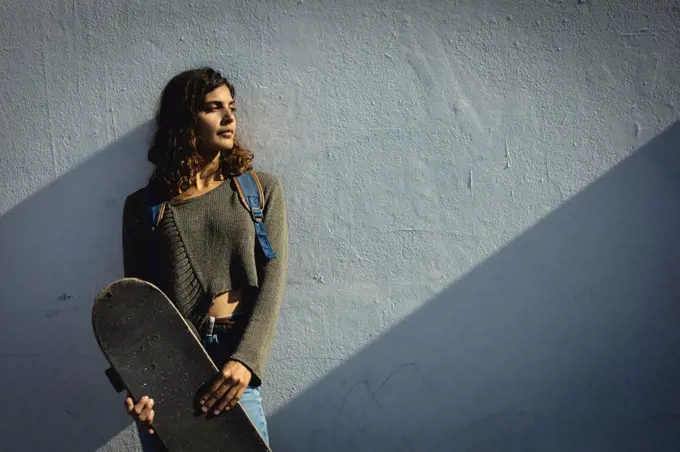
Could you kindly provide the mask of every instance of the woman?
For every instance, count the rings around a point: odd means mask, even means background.
[[[125,275],[152,281],[165,292],[201,337],[207,351],[221,370],[212,386],[201,398],[203,412],[217,414],[240,403],[267,443],[268,433],[261,401],[260,390],[283,296],[288,262],[288,240],[286,207],[281,183],[273,173],[256,172],[262,189],[265,231],[277,257],[269,260],[259,247],[250,213],[241,202],[234,181],[235,176],[252,170],[252,154],[236,141],[235,89],[219,72],[206,67],[182,72],[171,80],[163,91],[156,117],[156,131],[147,157],[156,166],[147,187],[132,194],[126,199],[123,216],[123,248]],[[151,433],[155,415],[153,398],[151,394],[134,401],[128,396],[125,402],[128,411]],[[154,228],[146,218],[147,194],[163,203],[162,214]],[[153,261],[149,250],[152,243],[157,247]]]

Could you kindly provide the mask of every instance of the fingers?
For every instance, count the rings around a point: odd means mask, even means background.
[[[131,413],[134,407],[134,403],[132,398],[129,395],[125,400],[125,406],[128,413]]]
[[[207,412],[214,408],[213,412],[216,416],[223,410],[228,410],[234,407],[238,402],[245,391],[252,374],[243,364],[237,361],[229,360],[226,364],[210,388],[200,400],[203,412]]]
[[[130,395],[125,400],[125,405],[129,414],[134,414],[138,421],[149,427],[153,422],[155,416],[154,405],[155,401],[147,396],[143,396],[135,405]],[[149,433],[153,434],[153,429],[149,429]]]
[[[215,407],[213,414],[218,415],[235,397],[239,390],[239,385],[232,385],[226,393],[220,400]]]
[[[152,409],[149,412],[148,417],[146,421],[146,425],[149,426],[153,423],[155,415],[155,411]],[[154,435],[155,433],[154,429],[150,427],[149,427],[148,431],[150,435]],[[151,409],[152,407],[153,409],[153,404],[154,402],[152,398],[151,401]]]
[[[216,416],[220,412],[227,407],[231,408],[237,399],[235,398],[240,390],[240,386],[234,384],[229,390],[221,400],[215,411]],[[232,405],[232,400],[234,402]]]
[[[233,377],[229,371],[223,370],[215,381],[211,386],[210,393],[214,394],[223,389],[226,384],[228,390],[231,385],[235,383]],[[226,393],[226,389],[222,391]]]
[[[221,400],[213,414],[217,415],[223,410],[229,410],[235,406],[238,402],[244,393],[246,388],[246,384],[241,384],[237,385],[233,385],[230,389]]]
[[[207,403],[212,397],[220,388],[225,382],[229,382],[231,379],[231,372],[225,367],[215,378],[209,389],[205,393],[200,400],[201,405],[207,405]]]
[[[152,423],[155,412],[153,409],[154,403],[153,399],[149,399],[145,407],[141,412],[138,417],[140,421],[148,425]]]
[[[202,410],[203,412],[207,412],[232,388],[233,384],[227,380],[223,380],[222,385],[217,388],[213,393],[208,396],[207,400],[203,403]],[[218,412],[214,413],[218,415]]]
[[[211,386],[209,390],[201,399],[202,409],[203,412],[208,412],[218,400],[222,398],[230,389],[233,385],[237,383],[230,372],[224,369],[218,376],[214,383]]]
[[[144,409],[145,409],[146,405],[149,400],[149,396],[143,396],[137,403],[134,407],[134,412],[139,416]]]
[[[215,381],[202,397],[200,403],[202,406],[202,411],[205,412],[209,410],[216,399],[214,395],[217,390],[224,381],[221,375],[217,377]]]

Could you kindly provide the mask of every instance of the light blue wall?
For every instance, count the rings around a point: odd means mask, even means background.
[[[0,31],[0,182],[0,434],[6,451],[136,451],[134,429],[102,373],[106,364],[91,334],[90,309],[94,293],[121,274],[120,217],[124,196],[142,185],[149,170],[145,155],[154,106],[165,81],[181,70],[207,63],[223,71],[236,84],[242,140],[257,154],[256,167],[281,174],[289,204],[291,256],[288,289],[264,393],[273,444],[276,451],[674,451],[680,448],[680,80],[680,8],[675,1],[317,1],[4,1]]]

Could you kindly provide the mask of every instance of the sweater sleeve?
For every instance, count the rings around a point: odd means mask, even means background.
[[[265,207],[263,212],[265,229],[270,242],[276,254],[275,258],[262,265],[258,265],[259,281],[259,288],[250,318],[240,342],[231,358],[242,363],[252,371],[250,386],[260,386],[266,367],[274,337],[281,305],[283,301],[288,268],[288,230],[286,206],[282,184],[277,177],[272,184],[269,197],[265,201]]]

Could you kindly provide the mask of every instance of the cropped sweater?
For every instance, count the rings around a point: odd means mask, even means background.
[[[275,174],[257,171],[257,175],[261,183],[264,197],[263,222],[276,257],[268,262],[259,246],[250,214],[241,203],[233,179],[229,178],[217,188],[197,197],[168,203],[158,227],[152,233],[145,218],[145,188],[127,196],[123,214],[123,251],[125,276],[138,278],[152,282],[164,291],[189,322],[198,329],[216,295],[235,289],[250,289],[243,292],[251,295],[244,328],[240,328],[228,358],[239,361],[252,371],[251,386],[259,386],[263,380],[284,293],[288,262],[288,233],[286,207],[282,184]],[[151,239],[157,243],[157,273],[151,274],[149,246]]]

